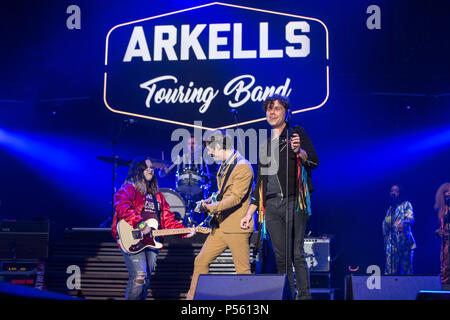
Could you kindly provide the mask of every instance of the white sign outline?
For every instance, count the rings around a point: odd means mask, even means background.
[[[309,17],[254,8],[218,2],[213,2],[211,3],[202,5],[195,7],[180,10],[159,15],[124,23],[117,25],[110,29],[106,37],[105,54],[105,68],[108,64],[108,56],[109,38],[113,30],[120,27],[128,25],[142,22],[159,18],[184,12],[207,7],[215,5],[219,5],[260,12],[297,18],[319,22],[325,28],[326,42],[326,60],[329,61],[329,33],[326,24],[322,21],[316,18]],[[258,122],[265,121],[265,117],[229,125],[215,128],[211,128],[194,124],[187,123],[145,115],[118,110],[117,110],[110,106],[106,98],[108,73],[105,71],[104,76],[103,99],[106,107],[111,111],[115,113],[157,121],[177,125],[208,130],[225,129],[246,125]],[[326,103],[329,98],[330,92],[330,85],[329,76],[330,68],[328,64],[326,67],[326,82],[327,92],[325,98],[319,105],[294,111],[290,114],[295,114],[313,110],[320,108]]]

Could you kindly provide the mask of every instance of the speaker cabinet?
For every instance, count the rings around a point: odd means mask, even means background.
[[[304,242],[304,249],[305,259],[307,263],[310,272],[330,272],[330,238],[321,238],[305,237]]]
[[[379,276],[379,286],[374,285],[374,276],[364,275],[352,275],[346,277],[345,295],[347,300],[416,300],[418,295],[421,290],[428,290],[437,291],[441,290],[440,276],[430,275],[385,275]]]
[[[418,293],[417,300],[450,300],[450,291],[430,291],[422,290]]]
[[[205,275],[200,275],[198,281],[196,290],[194,300],[291,300],[291,296],[289,284],[286,275],[274,275],[254,274],[250,275],[220,274],[218,275],[209,274]]]
[[[55,300],[79,300],[81,299],[58,293],[45,290],[41,290],[34,288],[29,287],[20,285],[16,285],[8,283],[4,283],[0,282],[0,300],[7,299],[17,299],[24,300],[22,299]]]
[[[48,257],[49,227],[49,221],[2,221],[0,224],[0,260],[42,259]]]

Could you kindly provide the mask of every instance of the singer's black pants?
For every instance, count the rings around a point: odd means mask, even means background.
[[[308,214],[304,212],[296,212],[296,196],[291,196],[288,198],[275,197],[266,200],[265,215],[266,225],[274,250],[278,274],[286,274],[286,207],[288,203],[288,221],[289,229],[287,257],[288,266],[287,270],[287,274],[290,285],[292,296],[295,300],[295,292],[292,263],[295,269],[295,281],[298,293],[297,298],[302,299],[310,299],[309,275],[307,266],[304,255],[304,238],[306,226],[309,218]]]

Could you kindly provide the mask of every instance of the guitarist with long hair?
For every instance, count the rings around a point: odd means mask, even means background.
[[[237,274],[250,274],[249,239],[254,227],[244,229],[240,227],[240,222],[247,212],[250,202],[253,178],[253,171],[249,162],[233,149],[231,137],[223,131],[217,130],[211,132],[204,138],[208,153],[217,162],[221,162],[217,175],[217,185],[219,191],[215,202],[211,197],[201,203],[199,210],[208,213],[209,217],[214,217],[211,224],[214,228],[206,240],[194,263],[194,269],[190,288],[186,296],[186,300],[193,300],[199,275],[208,273],[210,263],[229,247]]]
[[[158,184],[154,169],[151,160],[147,159],[133,162],[126,179],[123,185],[116,193],[114,197],[115,212],[112,224],[112,234],[122,251],[125,263],[129,273],[129,277],[126,290],[125,299],[130,300],[145,300],[149,289],[151,273],[155,268],[158,249],[149,247],[141,248],[136,248],[135,252],[130,252],[129,248],[124,248],[118,232],[118,225],[123,224],[124,221],[138,233],[137,237],[143,237],[150,234],[153,230],[153,226],[148,226],[147,221],[157,221],[160,229],[173,229],[184,228],[183,224],[177,221],[162,193],[159,191]],[[192,237],[195,233],[195,229],[189,228],[189,234],[183,237],[186,238]]]

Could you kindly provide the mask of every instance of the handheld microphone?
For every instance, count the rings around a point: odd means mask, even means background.
[[[291,111],[289,107],[287,110],[286,108],[285,117],[285,122],[288,123],[290,122]]]
[[[238,113],[237,109],[233,108],[229,108],[229,112],[230,112],[235,115],[239,114]]]

